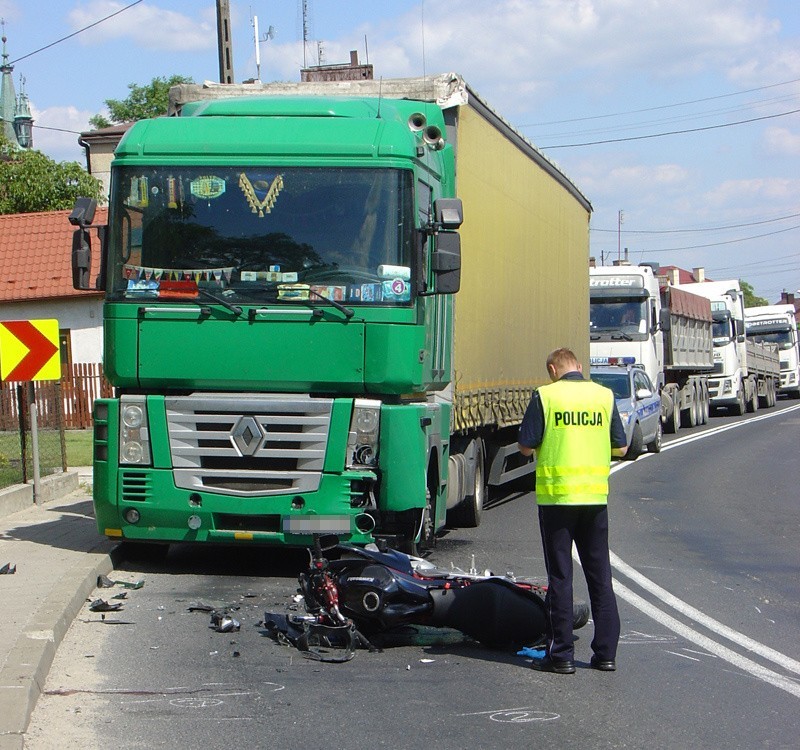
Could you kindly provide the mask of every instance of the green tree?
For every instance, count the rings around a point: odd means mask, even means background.
[[[740,278],[740,287],[743,293],[744,300],[744,304],[746,308],[769,305],[769,303],[765,298],[755,295],[752,285]]]
[[[110,99],[105,100],[105,104],[108,109],[110,117],[98,114],[89,119],[90,124],[97,129],[109,127],[113,124],[118,124],[155,117],[167,113],[169,89],[173,85],[193,83],[193,79],[178,75],[174,75],[169,78],[161,77],[154,78],[149,84],[142,86],[132,83],[128,84],[129,93],[128,97],[122,100]]]
[[[101,182],[87,173],[78,162],[56,162],[38,150],[19,150],[13,148],[0,136],[0,214],[8,214],[71,209],[77,197],[84,196],[103,201],[103,190]]]

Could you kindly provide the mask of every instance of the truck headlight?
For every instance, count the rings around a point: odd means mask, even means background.
[[[348,438],[346,464],[346,468],[367,467],[377,466],[380,425],[380,412],[381,402],[376,400],[360,399],[355,399]]]
[[[722,392],[725,393],[731,393],[732,391],[732,381],[729,379],[724,379],[723,382]]]
[[[146,396],[122,396],[120,400],[120,408],[119,457],[120,464],[149,466],[152,462],[151,457],[146,400]]]

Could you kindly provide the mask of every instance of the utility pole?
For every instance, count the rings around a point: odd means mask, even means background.
[[[232,40],[230,30],[230,7],[229,0],[216,0],[218,45],[219,63],[219,75],[220,83],[234,83],[234,78],[232,52]]]
[[[621,259],[621,228],[624,218],[624,214],[623,210],[619,210],[618,213],[618,258],[617,256],[618,263]]]

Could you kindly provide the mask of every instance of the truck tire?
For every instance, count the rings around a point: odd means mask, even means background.
[[[747,411],[750,413],[754,413],[758,411],[759,406],[759,402],[758,387],[756,382],[752,382],[752,388],[750,398],[747,404]]]
[[[464,500],[448,512],[448,525],[461,528],[474,528],[480,525],[484,505],[486,500],[485,465],[483,442],[478,439],[477,456],[475,463],[474,480],[471,487],[465,494]]]
[[[643,450],[643,437],[640,425],[636,422],[633,432],[630,444],[624,458],[627,460],[634,460],[642,454]]]
[[[681,427],[694,428],[697,424],[697,410],[696,406],[697,402],[697,393],[693,386],[691,394],[691,402],[689,408],[685,409],[681,411]]]
[[[662,426],[660,420],[657,423],[656,434],[654,438],[651,442],[647,444],[647,451],[651,453],[660,453],[662,448],[663,434]]]
[[[680,413],[677,407],[677,402],[674,397],[672,400],[672,409],[664,424],[664,433],[671,434],[677,433],[680,426]]]
[[[736,415],[740,416],[744,415],[746,410],[746,406],[743,386],[740,386],[737,403],[731,407],[731,412]]]

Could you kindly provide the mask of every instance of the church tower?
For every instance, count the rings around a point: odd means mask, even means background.
[[[13,81],[13,65],[9,64],[6,46],[7,39],[4,33],[2,39],[2,64],[0,64],[0,117],[2,117],[2,134],[11,145],[19,148],[30,149],[33,145],[32,125],[33,121],[28,98],[24,91],[24,78],[21,82],[21,92],[18,98],[15,92]]]

